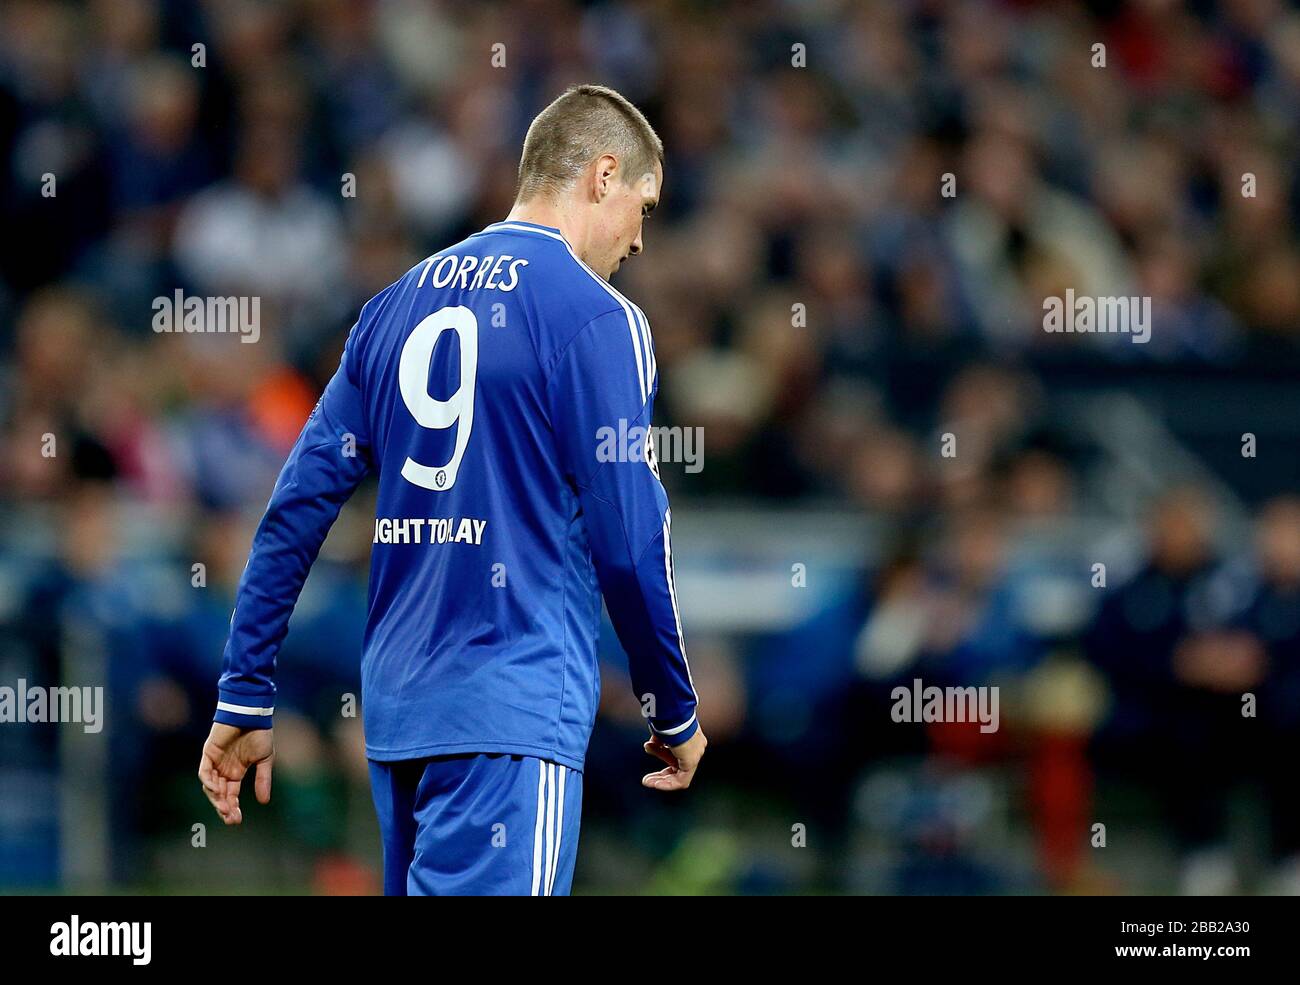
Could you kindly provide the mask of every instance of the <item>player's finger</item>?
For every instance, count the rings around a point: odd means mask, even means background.
[[[273,756],[271,756],[257,764],[255,782],[255,795],[258,802],[262,804],[268,804],[271,798],[272,778],[272,768]]]
[[[229,807],[229,823],[238,824],[242,822],[242,813],[239,804],[240,780],[226,779],[226,800]]]
[[[651,789],[668,792],[682,789],[687,785],[676,775],[667,777],[657,774],[651,774],[643,779],[643,785]]]
[[[214,792],[204,786],[204,793],[207,798],[224,822],[227,812],[224,804]]]
[[[656,781],[652,784],[657,789],[673,790],[687,788],[693,779],[695,771],[693,768],[685,768],[679,763],[676,767],[671,767],[652,775]]]
[[[643,786],[654,788],[656,784],[656,780],[663,777],[667,772],[667,770],[654,773],[649,773],[643,776],[642,781]]]
[[[644,786],[654,789],[667,791],[681,789],[689,784],[689,774],[684,774],[675,767],[669,767],[661,771],[644,776],[642,782]]]
[[[220,814],[224,817],[227,810],[224,797],[224,787],[221,779],[211,759],[205,754],[202,758],[198,774],[203,792]]]
[[[694,773],[679,771],[661,782],[655,783],[655,789],[668,791],[683,790],[689,787]]]
[[[198,774],[200,780],[205,790],[217,794],[221,794],[220,780],[213,759],[205,753],[202,758]]]
[[[660,742],[653,738],[644,743],[643,747],[647,754],[654,756],[664,762],[669,766],[677,766],[677,760],[673,752]]]

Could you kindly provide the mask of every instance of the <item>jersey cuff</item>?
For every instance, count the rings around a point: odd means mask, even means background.
[[[685,722],[675,726],[661,729],[656,727],[651,723],[650,727],[652,732],[659,737],[664,744],[671,747],[685,743],[700,729],[696,714],[692,713],[690,717]]]
[[[214,721],[244,729],[272,729],[274,705],[274,697],[241,694],[220,689]]]

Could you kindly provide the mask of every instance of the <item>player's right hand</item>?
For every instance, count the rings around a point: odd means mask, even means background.
[[[241,782],[250,767],[256,767],[255,794],[258,801],[265,804],[270,802],[272,764],[274,759],[272,729],[245,730],[215,721],[204,745],[198,775],[206,795],[227,826],[243,823],[239,797]]]
[[[658,735],[653,735],[643,746],[647,754],[657,757],[667,764],[665,769],[645,775],[642,780],[643,786],[663,791],[680,790],[689,787],[707,746],[707,740],[701,728],[686,742],[676,746],[667,746]]]

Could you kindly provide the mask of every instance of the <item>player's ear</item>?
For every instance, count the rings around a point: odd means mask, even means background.
[[[617,174],[618,164],[617,159],[611,155],[606,154],[597,159],[595,167],[595,192],[597,201],[602,201],[611,191]]]

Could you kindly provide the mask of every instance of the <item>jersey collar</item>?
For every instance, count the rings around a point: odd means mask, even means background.
[[[548,238],[557,238],[562,242],[569,245],[567,240],[559,228],[518,220],[505,220],[488,225],[482,232],[503,231],[509,231],[534,234],[544,236]]]

